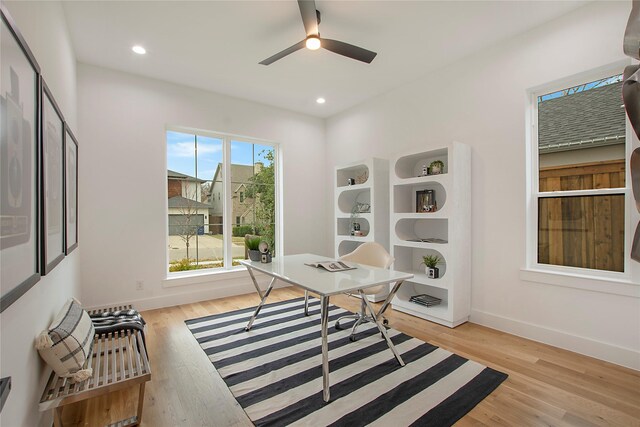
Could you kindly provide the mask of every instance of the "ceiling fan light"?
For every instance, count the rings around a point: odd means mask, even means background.
[[[316,50],[320,48],[321,46],[321,42],[319,38],[314,36],[311,36],[307,38],[305,43],[306,47],[310,50]]]

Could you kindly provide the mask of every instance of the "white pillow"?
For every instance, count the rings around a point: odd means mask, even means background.
[[[79,302],[72,298],[63,307],[47,330],[43,331],[36,339],[36,347],[40,355],[59,377],[69,377],[74,382],[82,381],[92,376],[92,370],[90,366],[83,370],[85,362],[91,359],[95,332],[93,324],[87,312],[83,310]]]

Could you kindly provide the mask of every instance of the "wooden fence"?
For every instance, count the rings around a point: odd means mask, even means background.
[[[625,215],[624,194],[615,195],[539,198],[538,249],[538,263],[617,271],[624,271],[624,221]],[[625,160],[615,160],[567,166],[540,168],[539,185],[540,191],[578,190],[625,187]]]

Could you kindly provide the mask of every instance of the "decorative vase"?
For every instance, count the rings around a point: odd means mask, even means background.
[[[438,279],[439,277],[439,269],[436,267],[426,267],[425,270],[426,273],[428,278],[433,279]]]
[[[250,260],[253,261],[261,261],[261,254],[259,250],[248,250],[248,255]]]

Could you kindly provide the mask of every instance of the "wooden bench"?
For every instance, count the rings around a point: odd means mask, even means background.
[[[62,410],[65,405],[78,402],[118,390],[139,385],[139,393],[137,414],[127,419],[109,425],[121,427],[138,425],[141,421],[144,398],[145,385],[151,378],[151,372],[147,353],[142,333],[137,330],[123,330],[114,333],[95,335],[92,357],[85,367],[90,364],[93,370],[93,376],[85,381],[73,383],[67,378],[61,378],[52,372],[39,404],[40,411],[54,409],[54,427],[62,427]],[[91,314],[107,311],[124,310],[131,309],[131,305],[90,311]]]

